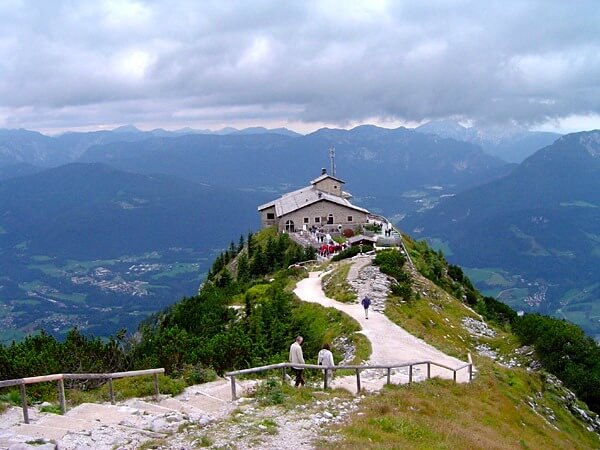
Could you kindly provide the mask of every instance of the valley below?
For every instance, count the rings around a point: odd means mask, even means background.
[[[122,256],[112,259],[90,260],[74,260],[42,255],[30,255],[24,251],[2,260],[2,277],[0,283],[0,342],[6,343],[42,329],[58,337],[65,335],[74,326],[85,333],[100,336],[113,335],[123,328],[133,332],[144,318],[187,296],[195,295],[215,255],[207,252],[186,248],[173,248],[165,251],[151,251],[143,254]]]

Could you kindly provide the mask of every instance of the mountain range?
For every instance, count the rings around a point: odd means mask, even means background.
[[[0,295],[13,320],[16,300],[25,306],[48,289],[84,297],[88,303],[104,302],[111,293],[98,287],[103,280],[76,289],[69,280],[83,275],[92,277],[110,261],[116,278],[121,277],[128,283],[140,282],[151,288],[142,291],[167,303],[167,289],[173,289],[171,301],[194,292],[214,252],[225,247],[230,236],[258,227],[256,205],[303,186],[320,174],[321,166],[331,170],[328,149],[335,148],[335,174],[347,182],[346,187],[354,196],[353,202],[399,222],[403,229],[434,240],[453,261],[469,267],[472,279],[487,292],[517,307],[561,314],[584,326],[589,333],[596,334],[596,297],[597,211],[594,133],[565,136],[516,165],[487,154],[480,145],[432,134],[432,129],[387,129],[366,125],[347,130],[325,128],[304,136],[253,129],[221,134],[202,134],[193,130],[143,132],[131,126],[93,133],[69,133],[55,138],[24,130],[0,131],[0,245],[7,273]],[[151,266],[153,251],[160,255],[167,278],[156,273],[125,274],[128,259]],[[71,259],[88,268],[77,274],[72,268]],[[199,268],[192,278],[190,265],[199,262]],[[179,262],[187,269],[172,269]],[[61,166],[60,161],[77,161]],[[58,296],[45,296],[57,302]]]
[[[517,308],[559,315],[579,324],[591,334],[598,336],[600,332],[600,224],[600,130],[566,135],[532,155],[505,177],[446,198],[431,210],[412,215],[400,224],[406,230],[431,239],[443,248],[451,261],[473,269],[471,273],[478,286]]]
[[[429,122],[416,128],[416,131],[433,134],[444,137],[472,143],[481,146],[486,153],[512,163],[520,163],[529,156],[541,148],[551,144],[562,135],[550,132],[531,131],[518,127],[465,127],[457,122],[449,120]]]
[[[147,131],[142,131],[132,125],[125,125],[114,129],[90,132],[69,132],[56,136],[47,136],[35,131],[20,129],[0,129],[0,167],[24,163],[45,167],[51,167],[75,161],[91,146],[115,142],[136,142],[155,137],[173,137],[194,134],[237,135],[270,134],[289,136],[300,136],[299,134],[285,128],[268,129],[263,127],[253,127],[240,130],[229,127],[216,131],[187,128],[173,131],[158,129]]]
[[[80,161],[105,163],[124,170],[146,173],[162,172],[194,181],[215,185],[226,184],[240,189],[278,193],[305,186],[309,180],[319,175],[321,167],[329,167],[328,149],[334,147],[336,151],[335,163],[337,176],[347,181],[347,187],[355,196],[355,201],[377,211],[393,216],[437,201],[440,195],[447,195],[506,174],[512,166],[483,152],[480,147],[471,144],[420,133],[405,128],[387,129],[371,126],[361,126],[351,130],[323,129],[305,136],[291,137],[270,134],[217,136],[213,135],[190,135],[173,138],[155,138],[137,142],[117,142],[91,147],[81,156]]]

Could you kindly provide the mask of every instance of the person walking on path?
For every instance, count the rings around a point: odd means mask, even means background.
[[[364,309],[365,314],[365,318],[368,319],[368,312],[371,301],[369,297],[367,296],[366,296],[362,299],[361,303]]]
[[[333,368],[335,365],[332,352],[330,350],[330,346],[328,343],[324,343],[321,349],[318,354],[318,365],[322,365],[328,368]],[[327,379],[327,385],[330,385],[333,378],[333,370],[326,369]]]
[[[289,358],[289,362],[293,364],[305,364],[302,350],[301,345],[303,342],[303,336],[297,336],[294,343],[292,343],[290,347]],[[303,378],[303,368],[291,366],[296,376],[295,381],[295,385],[296,387],[305,385],[305,382]]]

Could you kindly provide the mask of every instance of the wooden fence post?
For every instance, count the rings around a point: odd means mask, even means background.
[[[61,410],[61,414],[65,415],[66,411],[66,403],[65,396],[64,383],[64,379],[62,378],[57,381],[59,400],[59,402]]]
[[[328,369],[323,369],[323,372],[324,390],[327,390],[329,386],[328,385]]]
[[[282,367],[281,370],[282,384],[285,384],[286,380],[286,367]]]
[[[114,394],[113,381],[112,377],[109,377],[108,381],[109,391],[109,395],[111,404],[114,405],[115,403]]]
[[[411,384],[413,379],[413,367],[412,363],[409,367],[409,384]]]
[[[457,371],[455,370],[453,370],[453,380],[455,384],[457,380]]]
[[[387,383],[388,385],[391,384],[391,369],[389,366],[387,369]]]
[[[431,377],[431,363],[429,362],[427,362],[427,379],[430,379]]]
[[[468,368],[469,372],[469,381],[472,381],[473,377],[472,364],[473,363],[469,364]]]
[[[231,385],[232,401],[236,401],[237,399],[236,393],[236,389],[235,376],[231,375],[230,377]]]
[[[159,389],[159,383],[158,374],[156,373],[155,372],[153,376],[154,378],[155,397],[155,399],[158,403],[160,394]]]
[[[24,422],[27,424],[29,424],[28,408],[27,401],[25,385],[24,383],[23,383],[19,385],[23,412]]]
[[[361,390],[360,370],[361,369],[356,369],[356,373],[357,389],[357,394],[359,394]]]

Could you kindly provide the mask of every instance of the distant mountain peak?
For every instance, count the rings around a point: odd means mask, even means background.
[[[593,130],[593,131],[582,133],[579,139],[581,144],[593,158],[600,158],[600,130]]]
[[[137,127],[131,124],[127,124],[116,128],[111,131],[121,133],[138,132],[142,132]]]

